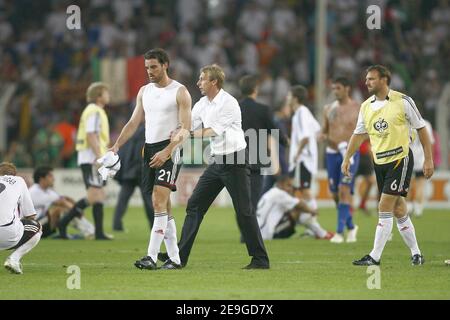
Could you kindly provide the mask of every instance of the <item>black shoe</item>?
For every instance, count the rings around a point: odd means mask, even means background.
[[[253,263],[251,263],[241,269],[247,270],[256,269],[268,269],[271,267],[268,265],[258,264],[251,262]]]
[[[160,261],[165,263],[166,261],[170,259],[167,253],[160,253],[162,252],[158,253],[158,260],[160,260]]]
[[[359,260],[357,260],[353,261],[353,265],[362,266],[380,265],[380,261],[377,262],[377,261],[373,259],[370,255],[367,255],[365,256]]]
[[[182,269],[183,268],[181,264],[178,264],[174,262],[170,259],[167,259],[164,264],[159,268],[162,269],[167,270],[171,270]]]
[[[423,256],[418,254],[415,254],[413,257],[412,255],[411,262],[413,266],[418,265],[423,265],[425,262],[425,260]]]
[[[134,263],[135,267],[140,268],[138,269],[156,270],[157,268],[157,266],[150,256],[146,256],[139,260],[138,260]]]

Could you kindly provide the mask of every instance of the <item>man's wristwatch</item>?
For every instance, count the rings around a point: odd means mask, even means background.
[[[190,131],[190,138],[194,138],[194,131]]]

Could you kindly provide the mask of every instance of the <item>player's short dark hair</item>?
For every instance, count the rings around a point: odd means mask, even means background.
[[[367,73],[371,71],[377,71],[381,79],[382,78],[387,78],[387,84],[390,85],[391,79],[391,73],[388,68],[382,65],[371,65],[373,66],[369,66],[366,71]]]
[[[144,54],[144,58],[145,60],[156,59],[161,64],[166,64],[166,62],[169,67],[170,63],[169,57],[167,53],[164,49],[160,48],[156,48],[148,51]]]
[[[291,88],[291,92],[293,97],[297,98],[298,102],[300,103],[304,103],[307,99],[308,95],[308,91],[304,86],[300,85],[296,85],[292,87]]]
[[[41,166],[36,168],[33,174],[33,179],[35,183],[39,183],[39,182],[41,178],[45,178],[47,175],[53,171],[53,168],[49,166]]]
[[[14,164],[7,162],[3,162],[1,163],[0,164],[0,176],[6,175],[15,176],[17,175],[17,170]]]
[[[340,76],[335,78],[332,81],[333,84],[340,84],[345,87],[351,87],[351,83],[349,79],[345,77]]]
[[[260,76],[254,75],[244,75],[239,81],[239,85],[242,95],[247,96],[253,94],[260,82],[259,77]]]

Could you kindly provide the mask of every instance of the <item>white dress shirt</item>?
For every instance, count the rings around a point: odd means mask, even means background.
[[[211,155],[227,155],[242,150],[246,148],[246,143],[241,124],[242,120],[240,107],[238,101],[231,95],[222,89],[211,102],[205,95],[194,106],[192,112],[192,130],[198,129],[203,122],[203,128],[211,128],[217,135],[210,138]]]

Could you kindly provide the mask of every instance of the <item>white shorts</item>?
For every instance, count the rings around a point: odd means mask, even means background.
[[[6,227],[0,227],[0,250],[4,250],[9,249],[15,246],[19,242],[23,235],[24,231],[24,227],[21,221],[15,218],[15,222],[11,225]]]

